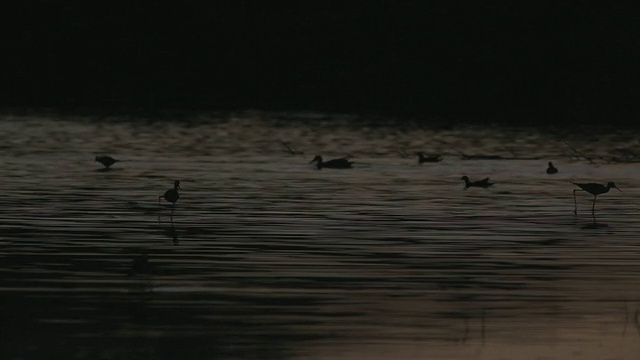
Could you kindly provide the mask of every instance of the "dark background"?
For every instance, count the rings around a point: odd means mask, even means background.
[[[185,2],[120,1],[25,1],[2,5],[0,12],[3,62],[1,107],[8,109],[49,107],[62,110],[85,109],[120,112],[170,109],[203,110],[263,109],[268,110],[304,110],[436,117],[454,120],[501,120],[514,123],[549,122],[636,122],[640,113],[639,62],[640,19],[633,3],[568,1],[451,1],[323,2],[301,1],[257,3],[238,1]]]

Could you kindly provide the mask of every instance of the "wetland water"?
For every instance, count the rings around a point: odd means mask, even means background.
[[[0,199],[0,334],[2,359],[636,359],[640,351],[640,265],[638,164],[611,164],[573,159],[564,141],[592,156],[608,156],[622,149],[640,152],[637,138],[628,132],[592,135],[543,133],[532,129],[482,128],[439,130],[363,126],[353,119],[304,114],[302,121],[272,114],[244,113],[224,117],[204,116],[185,122],[77,118],[7,117],[0,119],[0,178],[3,190]],[[578,192],[578,216],[573,215],[573,182],[615,182],[622,189],[599,196],[596,209],[598,228],[591,228],[591,195]],[[348,170],[316,169],[308,163],[317,154],[330,158],[351,154],[356,167]],[[172,219],[170,207],[156,200],[176,179],[181,180],[181,196]],[[541,160],[461,160],[456,153],[534,156]],[[397,151],[443,153],[443,162],[417,165],[417,157],[403,158]],[[476,180],[490,175],[495,187],[463,189],[462,174]],[[106,172],[92,158],[105,153],[122,160]],[[551,177],[544,172],[549,159],[561,170]],[[304,154],[289,154],[281,141]]]

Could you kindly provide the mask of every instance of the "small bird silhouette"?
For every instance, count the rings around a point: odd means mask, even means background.
[[[462,179],[465,183],[465,187],[464,188],[465,190],[469,188],[470,187],[478,187],[487,188],[495,184],[489,182],[489,177],[485,178],[481,180],[471,182],[467,176],[462,176],[461,181]]]
[[[179,194],[178,189],[182,189],[180,187],[180,181],[175,179],[174,184],[174,188],[168,190],[162,195],[158,197],[158,201],[160,204],[160,199],[164,198],[167,201],[172,203],[172,205],[175,205],[179,198]]]
[[[553,162],[548,162],[548,168],[546,169],[546,173],[549,174],[555,174],[559,171],[558,170],[552,163]]]
[[[428,156],[423,152],[416,152],[416,155],[418,155],[418,163],[433,162],[438,162],[442,160],[442,157],[439,155],[432,155]]]
[[[104,169],[109,169],[112,165],[119,161],[120,160],[115,159],[110,156],[96,156],[95,159],[95,161],[100,163],[106,168]]]
[[[353,163],[352,161],[348,161],[347,158],[332,159],[324,163],[321,155],[316,155],[310,163],[317,162],[317,169],[328,168],[333,168],[340,169],[351,168]]]

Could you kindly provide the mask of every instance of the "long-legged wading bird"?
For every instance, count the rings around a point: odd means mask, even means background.
[[[471,182],[467,176],[462,176],[461,180],[465,181],[465,185],[464,189],[468,189],[470,187],[479,187],[486,188],[491,186],[495,184],[490,182],[488,177],[481,180]]]
[[[433,162],[438,162],[442,160],[442,157],[439,155],[432,155],[428,156],[423,152],[417,152],[415,153],[418,157],[418,163]]]
[[[317,162],[317,169],[328,168],[335,168],[340,169],[351,168],[353,163],[352,161],[349,161],[345,158],[334,159],[324,162],[320,155],[316,155],[310,163]]]
[[[160,200],[163,198],[167,201],[172,203],[172,206],[175,206],[175,203],[178,201],[179,197],[180,182],[179,180],[175,180],[174,183],[174,187],[171,189],[167,190],[164,194],[164,195],[159,196],[158,201],[159,205],[160,204]]]
[[[606,186],[601,184],[595,183],[572,183],[582,189],[573,189],[574,201],[574,214],[577,215],[577,210],[576,191],[586,191],[594,196],[592,208],[592,215],[595,222],[595,207],[597,195],[603,194],[609,192],[610,188],[615,188],[620,191],[621,191],[615,184],[614,182],[608,182]]]
[[[548,162],[548,168],[546,169],[546,173],[549,174],[555,174],[559,171],[558,170],[552,163],[553,162]]]
[[[96,156],[95,159],[95,161],[100,163],[106,168],[104,169],[109,169],[112,165],[119,161],[120,160],[115,159],[110,156]]]

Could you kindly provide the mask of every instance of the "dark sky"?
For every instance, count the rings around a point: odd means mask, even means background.
[[[592,121],[637,118],[640,114],[640,17],[635,9],[620,2],[494,1],[359,1],[325,2],[306,1],[270,2],[261,5],[240,1],[175,1],[24,1],[0,9],[3,43],[3,93],[0,106],[95,107],[109,109],[147,108],[224,109],[254,108],[400,114],[414,114],[449,118],[588,119]]]

